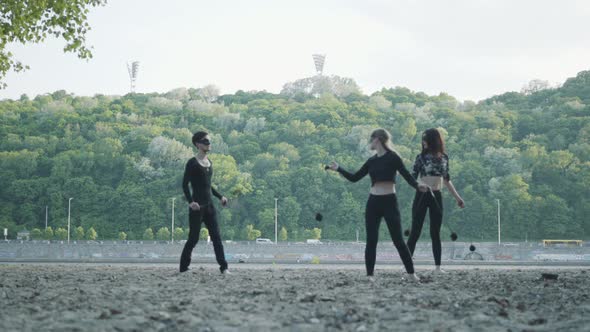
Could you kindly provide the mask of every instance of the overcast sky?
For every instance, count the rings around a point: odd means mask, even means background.
[[[90,23],[93,29],[87,37],[88,44],[94,46],[94,58],[89,61],[80,60],[73,54],[63,54],[63,41],[50,40],[38,45],[12,45],[8,48],[32,69],[24,73],[11,73],[6,79],[9,88],[0,91],[0,98],[18,98],[23,92],[31,96],[64,89],[77,95],[124,94],[130,91],[126,61],[139,60],[140,64],[137,92],[165,92],[178,87],[199,87],[209,84],[218,85],[223,93],[232,93],[238,90],[265,90],[278,93],[284,83],[315,74],[312,53],[327,53],[325,74],[353,77],[365,93],[369,94],[384,87],[403,86],[430,94],[446,92],[462,100],[478,100],[507,91],[519,91],[529,80],[537,78],[556,83],[590,68],[590,1],[500,0],[429,1],[393,0],[298,0],[294,1],[264,0],[233,1],[157,0],[110,0],[106,6],[92,9]]]

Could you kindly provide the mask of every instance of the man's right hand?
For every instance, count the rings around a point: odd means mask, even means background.
[[[196,202],[191,202],[189,205],[189,206],[192,210],[196,211],[200,210],[200,205]]]

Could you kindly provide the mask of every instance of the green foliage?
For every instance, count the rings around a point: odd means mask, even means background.
[[[14,43],[26,44],[43,42],[48,37],[52,37],[66,41],[64,52],[75,52],[80,59],[87,59],[92,57],[92,53],[85,45],[86,34],[90,29],[87,19],[89,8],[106,4],[106,0],[90,0],[70,1],[64,0],[42,1],[3,0],[0,9],[0,88],[6,87],[2,80],[9,70],[13,70],[19,72],[29,67],[14,59],[12,53],[6,49],[7,45]]]
[[[83,240],[85,235],[84,228],[81,226],[77,226],[79,227],[75,228],[74,237],[75,240]]]
[[[199,237],[200,237],[201,240],[207,240],[209,236],[209,232],[207,228],[201,228]]]
[[[35,240],[39,240],[43,238],[43,234],[42,232],[39,228],[35,228],[33,229],[32,230],[30,234],[31,238],[31,239]]]
[[[53,230],[51,226],[48,226],[45,230],[43,236],[45,240],[49,240],[53,239],[54,235],[54,234]]]
[[[286,228],[284,227],[282,227],[279,233],[279,237],[278,235],[280,241],[287,241],[288,237],[288,233]]]
[[[590,238],[590,206],[586,199],[590,193],[590,72],[582,72],[559,88],[551,88],[535,81],[521,93],[511,92],[477,102],[460,102],[446,94],[431,96],[400,87],[380,90],[369,97],[350,90],[352,82],[334,80],[330,85],[309,80],[287,86],[283,94],[238,92],[220,97],[216,88],[177,89],[164,94],[132,94],[121,97],[78,97],[62,91],[35,97],[0,101],[0,227],[6,227],[12,235],[18,230],[39,227],[45,217],[45,205],[49,206],[49,220],[59,222],[67,219],[68,197],[76,197],[71,209],[76,224],[86,229],[93,225],[105,239],[117,239],[121,229],[131,238],[155,239],[152,229],[159,229],[170,221],[170,198],[182,196],[181,185],[185,162],[196,153],[190,141],[193,132],[205,129],[212,136],[213,186],[230,200],[228,209],[215,202],[223,239],[253,240],[260,236],[274,237],[274,199],[278,198],[278,225],[291,241],[318,238],[354,241],[357,229],[364,238],[364,210],[369,184],[368,177],[353,185],[334,172],[326,172],[322,166],[335,159],[345,170],[356,171],[371,153],[365,148],[371,130],[381,127],[391,130],[395,147],[409,169],[420,149],[421,132],[435,126],[443,133],[450,160],[452,180],[468,207],[461,211],[445,189],[443,233],[450,226],[464,238],[475,240],[495,239],[496,199],[501,200],[503,225],[502,238],[508,241],[541,239],[545,237]],[[397,192],[404,229],[409,228],[414,191],[398,176]],[[178,225],[187,226],[189,210],[184,200],[176,199]],[[177,226],[174,239],[185,238],[188,231]],[[387,227],[381,225],[382,240],[389,237]],[[54,239],[53,231],[42,231],[44,238]],[[314,218],[319,211],[325,216],[321,223]]]
[[[180,227],[175,227],[174,232],[174,238],[175,240],[179,240],[183,238],[184,236],[184,230]]]
[[[68,236],[67,230],[63,228],[59,227],[58,227],[55,232],[55,238],[59,240],[66,240]]]
[[[93,227],[91,227],[87,230],[86,235],[86,239],[89,240],[96,240],[98,237],[98,235],[96,231]]]
[[[248,224],[250,225],[247,225],[245,230],[246,234],[246,239],[250,241],[252,241],[256,239],[257,238],[261,237],[262,234],[260,230],[254,229],[254,227],[252,224]]]
[[[121,241],[125,241],[127,238],[127,234],[124,232],[119,232],[118,237],[119,240]]]
[[[164,241],[169,240],[171,235],[170,232],[167,227],[163,227],[159,229],[156,234],[156,238],[161,241]]]
[[[143,240],[152,240],[154,239],[154,235],[152,229],[150,228],[148,228],[144,231],[143,236]]]

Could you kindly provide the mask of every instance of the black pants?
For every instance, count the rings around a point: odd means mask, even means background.
[[[189,208],[189,235],[181,255],[180,264],[180,271],[182,272],[186,271],[191,261],[191,255],[194,248],[198,242],[201,228],[201,223],[204,222],[209,232],[209,235],[213,244],[215,255],[221,271],[227,270],[228,265],[225,259],[224,250],[221,238],[215,209],[212,204],[209,204],[201,207],[201,209],[196,211]]]
[[[414,273],[414,268],[410,252],[403,239],[401,224],[401,220],[396,194],[390,194],[388,195],[370,195],[367,202],[365,215],[367,239],[365,253],[365,260],[367,275],[373,275],[376,258],[376,250],[378,239],[379,228],[382,216],[384,217],[392,239],[407,272]]]
[[[435,197],[432,197],[430,192],[423,193],[421,192],[417,192],[414,199],[412,210],[412,223],[411,230],[407,244],[413,256],[416,245],[421,233],[427,210],[429,211],[430,225],[430,234],[432,241],[432,247],[435,263],[438,267],[441,263],[442,248],[441,243],[440,233],[443,217],[443,205],[441,191],[433,191]]]

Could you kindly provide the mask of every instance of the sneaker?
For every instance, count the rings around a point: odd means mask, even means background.
[[[224,270],[223,271],[222,269],[221,274],[226,275],[231,275],[232,273],[227,269]]]
[[[179,273],[184,273],[192,270],[193,269],[189,266],[190,267],[187,267],[183,269],[181,268],[179,271]]]

